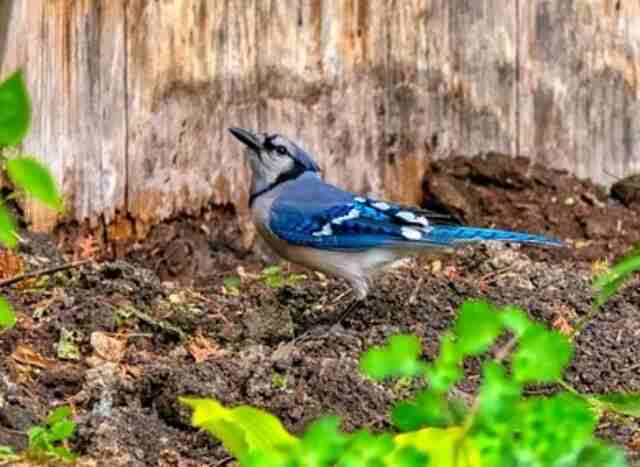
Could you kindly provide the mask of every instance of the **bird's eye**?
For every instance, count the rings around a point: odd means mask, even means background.
[[[277,152],[282,155],[286,155],[287,153],[287,149],[283,146],[277,146],[276,149]]]

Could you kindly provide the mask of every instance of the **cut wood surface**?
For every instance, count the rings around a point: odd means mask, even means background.
[[[489,150],[524,155],[533,160],[608,184],[623,175],[640,171],[640,2],[628,0],[472,0],[249,0],[245,1],[199,0],[78,0],[74,1],[14,0],[4,46],[3,77],[17,67],[25,67],[34,103],[33,129],[23,148],[50,164],[67,201],[66,219],[108,225],[110,236],[144,235],[150,225],[184,212],[196,214],[207,205],[232,205],[245,220],[249,174],[239,144],[225,130],[231,125],[281,133],[297,140],[317,158],[327,178],[343,187],[408,203],[421,202],[423,171],[430,160],[460,153],[471,155]],[[35,229],[49,229],[61,219],[33,202],[26,209]]]

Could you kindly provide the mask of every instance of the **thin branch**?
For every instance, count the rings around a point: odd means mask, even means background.
[[[495,363],[501,363],[509,354],[514,348],[518,341],[518,336],[514,335],[507,343],[507,344],[496,352],[494,359]],[[468,432],[471,427],[476,414],[479,410],[480,400],[479,396],[476,397],[473,404],[468,413],[464,426],[464,433]]]
[[[33,271],[17,275],[8,279],[0,280],[0,287],[11,285],[26,279],[38,277],[66,270],[75,268],[93,261],[93,259],[84,259],[49,268]]]

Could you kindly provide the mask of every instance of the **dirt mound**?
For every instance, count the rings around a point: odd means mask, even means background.
[[[578,260],[589,261],[600,259],[611,259],[624,253],[633,244],[640,241],[640,189],[636,188],[635,178],[621,181],[613,187],[611,198],[603,188],[586,180],[579,180],[565,172],[545,168],[522,157],[516,158],[494,152],[472,158],[456,157],[432,163],[424,177],[425,206],[434,203],[446,206],[461,217],[466,223],[482,226],[498,227],[551,235],[571,242],[575,248],[567,251],[557,250],[542,251],[532,249],[532,253],[541,256],[549,254],[557,258],[571,256]]]

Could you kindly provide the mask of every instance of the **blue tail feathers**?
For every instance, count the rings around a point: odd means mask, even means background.
[[[519,232],[471,227],[442,225],[444,226],[434,226],[427,236],[426,240],[437,244],[449,246],[454,246],[465,243],[470,243],[484,241],[502,241],[543,246],[562,247],[567,246],[563,241],[540,235],[536,235]]]

